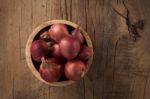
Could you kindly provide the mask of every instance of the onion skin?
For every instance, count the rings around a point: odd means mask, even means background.
[[[66,63],[64,71],[67,78],[71,80],[75,81],[79,80],[84,76],[86,68],[85,64],[81,61],[79,60],[72,60],[70,61],[69,61]]]
[[[50,29],[49,30],[48,34],[50,37],[50,38],[56,42],[58,42],[66,36],[69,35],[67,28],[64,24],[58,23],[53,25],[52,25]]]
[[[80,50],[80,43],[77,39],[72,36],[68,36],[64,38],[63,38],[60,42],[59,44],[62,56],[66,58],[68,60],[70,60],[76,57],[78,54]]]
[[[48,31],[45,31],[41,33],[40,38],[41,39],[46,41],[50,41],[50,38],[48,34]]]
[[[78,58],[83,61],[85,61],[89,59],[93,54],[93,53],[92,49],[86,46],[83,46],[81,49],[80,54],[79,52]]]
[[[50,58],[48,59],[44,60],[46,61],[42,61],[42,63],[39,69],[39,72],[41,76],[45,81],[50,82],[55,82],[59,80],[62,75],[63,68],[59,62],[56,58]]]
[[[48,53],[48,46],[46,42],[42,40],[37,40],[33,42],[31,46],[31,55],[34,61],[41,62],[41,58],[44,57],[46,57]]]
[[[79,28],[79,25],[77,28],[73,30],[71,34],[72,34],[72,36],[79,40],[82,45],[84,41],[84,38]]]
[[[63,58],[61,54],[59,44],[54,44],[52,47],[52,53],[51,51],[52,56],[57,57],[55,58],[62,59]]]

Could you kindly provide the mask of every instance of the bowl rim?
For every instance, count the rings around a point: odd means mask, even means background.
[[[51,20],[46,22],[45,22],[36,27],[33,31],[29,36],[26,44],[25,54],[27,65],[34,76],[41,81],[48,85],[55,86],[64,86],[72,84],[76,82],[77,81],[71,81],[71,80],[59,82],[53,82],[51,83],[47,82],[41,78],[40,74],[39,73],[36,69],[34,65],[33,64],[31,56],[31,52],[30,51],[31,45],[36,35],[44,28],[49,26],[53,24],[60,23],[68,25],[74,28],[77,28],[78,25],[70,21],[64,20]],[[83,31],[85,30],[81,27],[78,28],[80,29],[83,36],[84,36],[88,46],[89,47],[92,49],[93,52],[93,47],[92,42],[87,32],[85,31]],[[93,54],[88,61],[86,65],[87,65],[87,70],[86,68],[85,74],[86,74],[90,67],[92,63],[93,59]]]

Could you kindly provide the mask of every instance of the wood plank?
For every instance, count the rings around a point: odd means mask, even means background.
[[[23,46],[23,49],[21,49],[22,53],[21,54],[24,58],[25,59],[24,52],[25,52],[25,47],[28,37],[35,27],[46,20],[46,8],[43,6],[46,5],[46,1],[38,0],[27,0],[29,1],[24,1],[20,2],[23,4],[21,6],[22,10],[22,15],[20,27],[21,28],[20,37],[21,41],[21,46]],[[46,99],[44,98],[49,97],[49,87],[41,82],[35,78],[28,68],[25,60],[22,60],[22,63],[21,63],[24,67],[24,71],[22,71],[22,75],[20,77],[25,77],[26,74],[27,75],[26,78],[27,81],[21,80],[20,78],[18,79],[18,83],[22,83],[24,84],[19,87],[19,92],[23,93],[22,92],[23,88],[24,90],[23,95],[18,94],[17,91],[15,92],[17,93],[16,96],[18,98],[23,98],[25,97],[29,99]]]
[[[86,3],[86,29],[89,34],[90,35],[94,45],[94,58],[93,65],[92,65],[90,70],[85,79],[85,99],[93,99],[102,98],[103,80],[103,76],[102,78],[103,73],[102,70],[104,69],[104,65],[100,65],[102,64],[102,58],[103,44],[104,26],[104,8],[104,1],[102,0],[101,1],[97,0],[92,0],[94,1],[88,0]]]
[[[0,89],[1,87],[0,93],[0,97],[3,99],[8,99],[12,97],[13,96],[12,91],[13,88],[9,82],[12,82],[12,75],[11,77],[12,71],[10,71],[10,68],[12,68],[11,64],[10,67],[8,63],[10,61],[10,57],[8,57],[8,47],[11,47],[9,46],[8,45],[8,40],[6,38],[8,34],[8,2],[7,0],[5,1],[6,0],[1,0],[0,3],[0,21],[1,19],[0,26],[0,34],[1,32],[0,41],[0,48],[1,46],[0,51],[0,76],[1,74],[0,79],[1,79],[0,82]],[[7,96],[6,94],[7,92]]]
[[[143,60],[144,58],[150,59],[150,57],[145,56],[141,57],[141,55],[138,55],[142,52],[143,54],[143,48],[147,46],[147,42],[143,42],[143,39],[144,41],[146,36],[145,32],[146,34],[145,28],[144,31],[140,31],[140,32],[142,36],[137,42],[133,42],[130,37],[129,34],[128,28],[125,22],[127,21],[122,18],[116,18],[123,24],[117,23],[120,25],[118,26],[124,27],[124,30],[119,29],[120,33],[120,38],[117,45],[116,49],[115,66],[114,80],[113,93],[115,93],[113,97],[120,99],[120,98],[125,99],[123,98],[134,99],[144,99],[145,95],[145,89],[144,89],[146,85],[148,77],[149,68],[148,64],[150,63],[147,61]],[[144,10],[142,9],[143,11],[140,10],[141,6],[141,4],[145,4],[141,1],[133,1],[135,0],[129,1],[125,1],[125,3],[130,12],[131,16],[130,17],[132,22],[135,22],[139,20],[140,19],[144,19],[145,21],[145,18],[142,13],[143,13]],[[120,2],[115,4],[115,6],[118,10],[119,11],[125,15],[126,11],[126,9],[122,7],[124,7],[122,2]],[[121,6],[119,7],[117,8],[117,6]],[[119,15],[116,17],[120,17]],[[125,31],[124,32],[124,33],[121,32]]]
[[[50,0],[52,1],[48,1],[47,14],[48,15],[50,19],[66,19],[70,20],[74,22],[76,22],[76,19],[77,19],[76,16],[74,15],[79,15],[79,14],[82,15],[82,12],[80,11],[84,11],[84,9],[82,10],[79,9],[84,5],[81,5],[85,3],[84,2],[79,5],[78,6],[79,1],[65,0]],[[82,98],[83,99],[84,90],[82,84],[83,86],[83,81],[81,81],[77,83],[69,86],[63,87],[50,87],[50,99],[61,99],[63,97],[65,99],[75,99],[80,98],[78,99]],[[76,9],[78,10],[78,14],[76,14]],[[75,12],[73,12],[72,7],[73,7]],[[76,18],[75,20],[72,18]]]
[[[84,8],[83,10],[83,6],[85,6],[85,1],[87,0],[82,0],[82,2],[79,1],[81,0],[71,0],[69,1],[71,2],[67,2],[70,0],[67,0],[66,1],[67,4],[65,5],[70,5],[72,6],[67,6],[67,8],[70,12],[70,15],[69,13],[68,18],[70,18],[70,21],[74,22],[81,25],[85,30],[85,23],[86,19],[85,21],[86,13]],[[84,99],[85,97],[84,95],[85,91],[84,84],[84,80],[80,81],[72,85],[68,86],[67,86],[63,89],[65,89],[65,99]],[[71,4],[68,4],[69,3]]]

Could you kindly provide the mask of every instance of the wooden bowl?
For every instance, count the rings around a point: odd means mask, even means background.
[[[26,45],[26,49],[25,51],[26,55],[26,59],[28,66],[35,77],[46,84],[53,86],[64,86],[69,85],[77,81],[70,81],[72,80],[57,82],[53,82],[51,83],[47,82],[41,78],[40,74],[39,73],[35,67],[32,60],[30,51],[31,47],[31,45],[33,41],[38,34],[41,30],[52,25],[53,24],[58,23],[62,23],[68,26],[70,26],[74,28],[78,27],[76,26],[78,25],[74,23],[69,21],[63,20],[51,20],[53,21],[49,21],[44,23],[40,25],[33,31],[29,37]],[[90,37],[88,36],[88,32],[87,34],[80,26],[80,30],[83,35],[85,38],[87,44],[91,49],[92,47],[92,51],[93,51],[93,47]],[[92,56],[88,61],[86,65],[87,65],[86,73],[89,69],[93,59],[93,54]]]

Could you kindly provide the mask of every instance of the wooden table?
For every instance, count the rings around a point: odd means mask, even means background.
[[[121,0],[0,0],[0,68],[0,99],[150,99],[150,0],[127,0],[123,3]],[[80,23],[83,28],[88,32],[93,42],[94,48],[94,60],[90,70],[84,79],[72,85],[64,87],[54,87],[46,85],[35,78],[31,72],[28,68],[25,58],[25,47],[28,37],[35,27],[44,22],[53,19],[64,19],[72,21],[76,23]],[[140,20],[144,20],[144,26],[143,30],[139,28],[133,29],[131,32],[130,30],[135,22],[136,23]],[[141,37],[137,37],[136,41],[132,40],[134,39],[135,30],[137,30]],[[125,18],[121,17],[114,9],[121,13]],[[129,16],[126,18],[127,12],[127,8],[129,11]],[[125,8],[124,4],[127,6]]]

